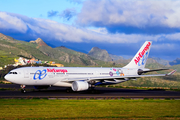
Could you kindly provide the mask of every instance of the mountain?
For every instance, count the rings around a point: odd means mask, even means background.
[[[170,67],[175,65],[179,65],[180,63],[180,58],[178,58],[170,62],[171,61],[165,60],[160,58],[152,57],[152,59],[156,60],[158,63],[167,67]]]
[[[180,64],[180,58],[177,58],[177,59],[171,62],[168,63],[171,65],[171,66]]]
[[[0,39],[8,40],[11,41],[15,39],[9,36],[3,35],[5,34],[0,33]]]
[[[169,65],[170,62],[168,60],[160,59],[162,58],[152,57],[152,59],[156,60],[159,64],[169,67],[170,67],[170,63]]]
[[[1,66],[14,63],[14,58],[22,57],[29,58],[35,57],[37,59],[50,61],[54,61],[57,63],[61,63],[67,66],[114,66],[121,67],[126,65],[132,59],[124,59],[123,57],[109,54],[108,53],[107,51],[96,47],[93,47],[89,53],[87,54],[80,52],[75,51],[62,46],[60,47],[53,48],[49,46],[40,38],[28,42],[17,40],[13,38],[0,33],[0,66]],[[170,67],[170,65],[176,65],[180,64],[180,57],[175,60],[171,62],[159,58],[155,58],[153,57],[148,59],[146,67],[150,66],[151,70],[153,68],[157,68]]]
[[[109,55],[107,51],[99,48],[97,47],[93,47],[88,54],[89,55],[94,58],[104,61],[108,62],[106,61],[112,61],[112,59]]]
[[[121,56],[120,56],[109,54],[108,53],[106,50],[103,50],[97,47],[93,47],[89,53],[87,54],[90,55],[90,56],[103,61],[107,61],[112,62],[117,65],[122,67],[129,63],[132,60],[130,59],[125,59]],[[161,58],[148,58],[146,67],[149,67],[150,69],[163,68],[166,66],[167,67],[169,67],[170,66],[168,61],[160,59]]]
[[[46,55],[52,58],[52,59],[56,59],[60,61],[62,61],[66,63],[70,63],[84,66],[92,65],[94,66],[98,65],[97,60],[84,53],[79,52],[69,49],[65,47],[59,47],[53,48],[47,45],[42,39],[38,38],[38,39],[34,41],[30,41],[30,43],[38,45],[37,46],[36,48],[38,49]]]
[[[35,43],[39,46],[49,46],[40,38],[38,38],[38,39],[34,41],[30,41],[30,43]]]
[[[55,48],[55,49],[60,51],[66,54],[58,58],[61,60],[64,60],[65,62],[70,63],[70,62],[73,63],[77,64],[81,63],[83,65],[98,65],[95,61],[95,59],[84,53],[79,52],[69,49],[65,47],[62,46],[60,47]]]
[[[109,54],[109,55],[112,59],[112,61],[121,60],[126,60],[121,56],[120,56]]]
[[[15,57],[22,56],[27,58],[31,58],[36,56],[39,55],[39,58],[46,58],[46,56],[39,50],[35,48],[36,47],[32,45],[27,42],[16,40],[8,36],[6,36],[2,34],[0,34],[0,51],[1,51],[7,54],[11,54],[13,56],[17,56]]]
[[[36,48],[36,46],[31,44],[27,42],[16,40],[14,38],[1,34],[0,35],[0,66],[8,65],[9,64],[13,64],[14,62],[14,58],[22,57],[29,58],[35,57],[36,58],[44,60],[44,59],[46,60],[50,60],[49,57],[48,57],[41,52],[41,51]]]
[[[148,58],[147,61],[146,68],[153,69],[157,69],[166,68],[168,66],[165,66],[159,63],[154,59],[152,58]]]
[[[3,66],[9,64],[13,64],[14,62],[14,58],[22,57],[29,58],[33,58],[33,57],[37,59],[50,61],[54,61],[57,63],[61,63],[65,65],[66,66],[95,66],[100,65],[102,66],[107,64],[104,62],[91,57],[89,55],[79,52],[74,51],[64,47],[61,47],[53,48],[49,46],[40,38],[39,38],[36,40],[32,40],[29,42],[28,42],[17,40],[11,37],[4,35],[0,33],[0,66]]]

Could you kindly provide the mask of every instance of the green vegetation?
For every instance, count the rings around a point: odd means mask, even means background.
[[[178,73],[179,71],[180,73],[180,63],[179,65],[175,65],[170,67],[172,69],[176,69]]]
[[[4,65],[13,64],[14,62],[14,58],[18,57],[17,56],[9,54],[10,53],[5,52],[0,50],[0,67],[4,67]]]
[[[180,106],[180,101],[178,100],[130,100],[126,99],[118,100],[55,100],[35,99],[0,99],[0,119],[180,119],[180,114],[179,110]]]
[[[43,60],[46,61],[54,61],[54,62],[63,64],[65,66],[77,67],[90,66],[106,66],[106,64],[110,65],[111,63],[106,62],[94,59],[86,54],[79,52],[74,51],[64,47],[51,48],[51,47],[47,45],[41,40],[39,40],[39,43],[33,42],[28,42],[16,40],[12,38],[1,34],[2,37],[0,37],[0,67],[4,66],[5,65],[14,63],[13,60],[15,58],[22,57],[26,58],[30,58],[34,57],[37,59]]]
[[[126,86],[141,87],[148,87],[146,88],[152,87],[156,87],[171,88],[175,88],[180,89],[180,79],[179,75],[172,75],[174,76],[164,77],[153,77],[139,78],[136,80],[132,80],[125,82],[121,83],[115,86]]]
[[[118,88],[129,89],[133,89],[146,90],[157,90],[170,91],[179,91],[180,93],[180,88],[176,88],[162,87],[139,87],[131,86],[127,86],[113,85],[106,85],[106,87],[113,88]],[[99,87],[105,87],[103,85]]]

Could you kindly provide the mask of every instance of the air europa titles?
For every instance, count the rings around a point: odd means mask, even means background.
[[[33,79],[36,80],[37,79],[41,80],[45,78],[47,76],[47,72],[53,72],[57,73],[55,72],[64,73],[69,72],[65,69],[57,69],[53,68],[53,69],[48,68],[48,69],[41,70],[37,70],[34,75]]]
[[[69,72],[65,69],[56,69],[52,68],[54,69],[47,69],[47,72],[59,72],[64,73]]]
[[[142,52],[139,52],[138,55],[134,60],[136,64],[138,63],[145,53],[149,48],[149,47],[151,44],[149,41],[148,43],[144,49],[143,48]]]

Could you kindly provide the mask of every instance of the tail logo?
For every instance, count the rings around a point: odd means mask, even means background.
[[[143,58],[142,61],[142,66],[144,64],[147,59],[147,56],[148,52],[146,52],[149,48],[151,44],[151,42],[148,42],[148,43],[144,49],[143,48],[142,52],[139,52],[138,55],[134,60],[136,65],[138,65],[136,64],[141,65],[139,63],[141,59],[142,58]],[[144,57],[144,55],[145,55],[145,56]]]
[[[138,62],[138,66],[145,65],[146,61],[148,57],[148,52],[146,52],[145,55],[143,55],[142,59]]]

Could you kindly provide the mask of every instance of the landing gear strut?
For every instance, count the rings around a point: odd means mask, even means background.
[[[26,92],[25,87],[27,86],[24,85],[19,86],[21,87],[21,92],[24,93]]]
[[[92,94],[96,93],[95,85],[95,81],[94,80],[90,82],[90,91]]]
[[[66,92],[69,93],[73,92],[72,88],[68,88],[67,87]]]

